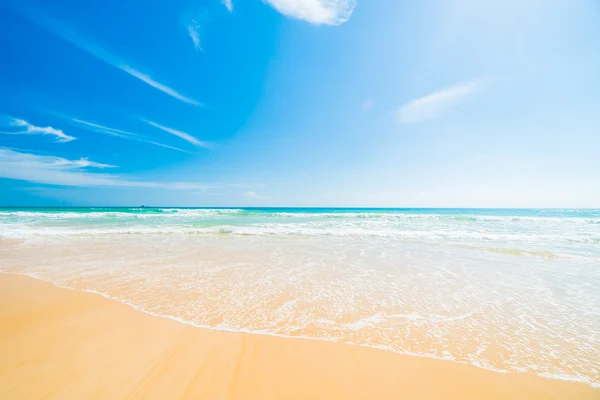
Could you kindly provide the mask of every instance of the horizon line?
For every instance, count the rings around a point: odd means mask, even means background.
[[[80,205],[66,206],[62,205],[58,206],[45,205],[33,206],[10,206],[0,205],[0,208],[95,208],[146,208],[151,209],[170,208],[193,209],[357,209],[372,210],[376,209],[387,210],[393,209],[398,210],[413,210],[417,209],[424,210],[600,210],[600,206],[596,207],[429,207],[402,206],[392,207],[387,207],[375,206],[371,207],[365,206],[177,206],[155,205],[142,205],[116,206],[102,205],[86,206]]]

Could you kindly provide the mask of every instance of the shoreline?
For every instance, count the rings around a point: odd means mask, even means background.
[[[145,386],[138,398],[198,398],[198,393],[204,393],[204,398],[390,398],[398,397],[459,399],[480,398],[520,398],[543,399],[564,398],[599,399],[600,391],[584,383],[551,379],[527,373],[497,373],[470,365],[425,357],[416,357],[364,346],[356,346],[317,339],[309,340],[265,334],[239,333],[195,327],[168,317],[160,318],[103,295],[63,288],[46,281],[24,275],[3,273],[0,278],[0,350],[6,355],[0,362],[0,387],[10,388],[2,398],[37,398],[33,390],[55,393],[55,398],[85,398],[93,395],[102,398],[121,398],[143,382]],[[35,380],[46,375],[47,387]],[[187,393],[182,389],[191,387],[197,390]],[[65,382],[75,372],[76,378]]]
[[[381,346],[341,342],[334,339],[317,337],[303,336],[295,336],[273,333],[266,331],[256,331],[240,329],[215,327],[207,325],[201,325],[176,317],[169,315],[160,314],[145,310],[134,304],[122,301],[105,293],[89,289],[77,289],[60,285],[30,273],[17,273],[0,271],[0,277],[4,275],[23,276],[50,284],[56,288],[75,292],[86,293],[99,296],[107,300],[116,302],[134,310],[152,317],[164,319],[178,323],[195,329],[199,329],[230,333],[272,337],[284,339],[288,339],[314,341],[333,343],[346,346],[356,346],[374,350],[387,352],[406,357],[415,357],[468,366],[487,371],[502,374],[527,374],[546,379],[587,385],[595,389],[600,389],[600,384],[594,383],[586,380],[571,376],[557,376],[544,373],[540,374],[525,372],[495,369],[460,361],[450,358],[445,358],[432,355],[406,352],[399,352],[392,349]]]

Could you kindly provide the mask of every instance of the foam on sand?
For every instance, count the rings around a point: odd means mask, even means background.
[[[61,289],[39,280],[17,275],[0,275],[0,399],[71,398],[117,399],[121,398],[168,399],[380,399],[388,398],[443,399],[525,398],[534,400],[567,398],[596,399],[600,392],[585,384],[546,379],[529,374],[500,374],[468,366],[436,360],[411,357],[357,346],[200,329],[138,312],[127,306],[94,294]]]

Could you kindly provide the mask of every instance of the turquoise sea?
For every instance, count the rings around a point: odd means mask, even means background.
[[[367,209],[309,208],[0,208],[0,239],[9,239],[0,248],[0,271],[27,274],[66,287],[97,292],[147,312],[206,328],[337,341],[413,355],[444,359],[499,371],[532,372],[549,378],[574,380],[600,386],[600,210],[584,209]]]

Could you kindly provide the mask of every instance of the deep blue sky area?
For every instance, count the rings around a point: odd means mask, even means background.
[[[596,0],[553,1],[473,0],[376,1],[358,0],[224,0],[166,1],[145,0],[89,2],[70,0],[4,0],[0,6],[0,206],[74,206],[101,205],[417,207],[600,207],[600,7]]]

